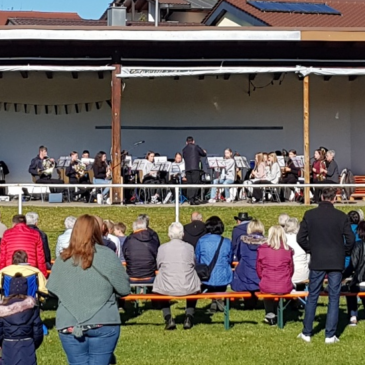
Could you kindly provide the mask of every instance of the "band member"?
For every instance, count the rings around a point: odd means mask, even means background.
[[[161,182],[159,178],[158,171],[152,171],[154,164],[155,153],[152,151],[148,151],[146,155],[145,163],[144,163],[142,171],[142,183],[145,184],[160,184]],[[154,189],[149,189],[150,191],[151,199],[150,197],[150,202],[154,204],[159,203],[160,203],[160,197],[161,195],[160,190]]]
[[[324,150],[320,149],[316,149],[314,153],[314,161],[312,167],[312,182],[317,183],[318,181],[322,181],[324,180],[326,176],[324,172],[320,172],[321,167],[324,170],[327,166],[325,160],[326,160]]]
[[[257,181],[261,180],[265,180],[270,170],[270,166],[267,164],[269,163],[264,161],[264,155],[268,155],[265,152],[265,154],[260,152],[255,155],[255,165],[249,176],[249,179],[244,181],[243,185],[247,187],[245,187],[245,192],[246,196],[242,196],[245,200],[247,195],[250,199],[251,198],[253,189],[252,188],[247,186],[250,185]]]
[[[197,145],[196,145],[193,137],[189,136],[186,140],[186,145],[183,150],[183,158],[185,162],[186,179],[188,184],[198,184],[201,182],[200,177],[200,158],[206,156],[206,151]],[[198,205],[200,204],[198,199],[199,189],[194,188],[187,190],[187,196],[190,205]]]
[[[169,178],[169,184],[181,184],[186,181],[185,170],[185,163],[180,152],[177,152],[174,157],[174,161],[171,165],[171,168]],[[164,200],[164,204],[165,202],[167,203],[171,198],[171,200],[175,200],[175,189],[171,189]]]
[[[228,148],[224,152],[225,166],[220,171],[220,176],[212,182],[215,184],[222,184],[226,185],[233,184],[235,179],[236,170],[235,165],[235,160],[233,159],[233,155],[232,150]],[[217,188],[213,187],[211,190],[211,198],[208,203],[216,203]],[[234,200],[230,198],[230,189],[225,187],[225,196],[226,202],[231,202]]]
[[[88,150],[84,150],[82,153],[82,158],[90,158],[90,154]]]
[[[53,168],[56,167],[55,159],[47,157],[48,152],[46,147],[42,145],[39,148],[39,152],[37,156],[32,159],[28,170],[31,175],[38,178],[36,181],[37,184],[63,184],[64,182],[59,179],[52,179]],[[50,188],[51,192],[56,192],[58,189],[51,189]]]
[[[281,179],[278,181],[283,184],[296,184],[298,181],[299,176],[300,172],[300,167],[296,167],[293,161],[293,158],[295,158],[297,154],[296,150],[292,149],[291,149],[288,154],[288,158],[286,162],[285,166],[282,170],[282,174]],[[284,188],[280,189],[280,199],[281,201],[285,201],[285,189],[287,189],[288,188]],[[291,191],[294,191],[294,188],[290,188]]]
[[[70,153],[71,160],[70,165],[66,169],[65,175],[68,176],[70,185],[71,184],[90,183],[89,178],[86,171],[86,167],[78,158],[78,154],[75,150]],[[89,202],[90,198],[90,194],[89,189],[83,188],[78,188],[78,190],[72,192],[72,200],[85,199],[86,202]]]
[[[109,184],[111,183],[111,179],[107,179],[111,176],[111,170],[109,166],[108,166],[106,153],[103,151],[99,151],[95,157],[95,159],[92,167],[93,169],[94,174],[93,183],[96,184]],[[111,188],[107,187],[103,189],[102,193],[105,200],[108,198],[108,194],[110,189]]]

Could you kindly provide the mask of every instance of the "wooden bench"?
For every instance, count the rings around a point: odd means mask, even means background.
[[[246,292],[220,292],[216,293],[205,293],[183,296],[170,296],[155,294],[131,294],[123,298],[124,300],[129,301],[150,300],[169,300],[167,301],[176,300],[198,300],[223,299],[225,300],[224,317],[224,326],[225,330],[228,330],[230,326],[229,312],[230,308],[230,300],[234,301],[232,300],[243,298],[250,298],[252,293]]]
[[[363,200],[365,200],[365,188],[363,187],[357,187],[359,188],[355,188],[355,190],[353,194],[351,195],[350,200],[352,201],[358,198],[360,198]],[[365,184],[365,176],[354,176],[355,184]]]

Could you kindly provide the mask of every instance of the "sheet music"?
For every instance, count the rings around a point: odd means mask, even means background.
[[[123,160],[123,166],[132,167],[132,156],[125,156]]]
[[[155,155],[154,159],[154,163],[163,163],[167,162],[167,156],[158,156],[156,157]]]
[[[94,163],[94,159],[92,158],[81,158],[81,162],[87,165],[92,165]]]
[[[155,162],[153,167],[152,167],[151,171],[162,171],[169,172],[171,168],[172,163],[169,161],[165,161],[167,162],[157,163]]]
[[[284,156],[277,156],[279,166],[282,168],[285,167],[285,161]]]
[[[148,161],[144,159],[135,159],[133,162],[131,169],[131,170],[135,171],[140,170],[142,170],[144,166]]]
[[[234,158],[236,165],[236,167],[240,168],[244,168],[249,169],[250,167],[249,163],[248,162],[246,157],[242,156],[235,156]]]
[[[60,157],[57,162],[57,167],[61,168],[65,168],[69,166],[71,162],[71,156],[60,156]]]
[[[218,168],[223,168],[226,166],[225,159],[222,157],[207,157],[207,160],[209,168],[213,169]]]
[[[170,174],[176,174],[185,172],[185,164],[184,162],[180,163],[176,163],[174,161],[171,165]]]
[[[304,156],[296,156],[291,159],[295,167],[300,168],[304,168]]]

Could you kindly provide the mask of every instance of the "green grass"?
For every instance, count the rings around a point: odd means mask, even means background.
[[[363,345],[365,341],[365,320],[355,328],[346,327],[347,321],[345,301],[341,299],[341,308],[339,330],[341,334],[341,343],[334,345],[324,345],[324,328],[327,299],[321,299],[315,324],[315,335],[311,344],[303,343],[296,338],[302,328],[302,312],[286,310],[286,325],[284,329],[271,328],[263,323],[264,312],[263,308],[253,311],[243,310],[242,303],[235,302],[231,311],[232,329],[225,331],[223,325],[223,314],[219,313],[209,318],[204,312],[210,302],[204,301],[199,302],[195,320],[197,324],[191,331],[182,331],[184,302],[176,302],[172,308],[178,323],[178,330],[171,332],[165,332],[161,312],[151,309],[149,303],[141,315],[134,317],[132,308],[128,307],[126,313],[121,314],[123,322],[121,336],[115,352],[118,360],[118,364],[169,364],[285,364],[362,364],[365,359]],[[159,233],[162,242],[167,242],[167,227],[174,219],[174,209],[158,207],[145,209],[112,207],[104,208],[38,208],[24,207],[25,212],[35,210],[40,216],[40,226],[48,235],[53,255],[57,236],[63,232],[63,220],[67,215],[97,214],[102,217],[126,223],[129,229],[135,217],[143,211],[151,216],[151,227]],[[300,219],[308,208],[303,206],[289,207],[253,207],[227,208],[215,207],[198,207],[206,219],[212,215],[219,215],[225,223],[226,230],[224,235],[229,237],[235,224],[233,217],[240,211],[248,211],[250,215],[262,220],[267,230],[272,225],[276,223],[278,215],[283,212]],[[41,315],[51,330],[37,353],[39,365],[60,365],[67,364],[57,333],[54,327],[55,311],[46,311]],[[16,213],[16,208],[3,207],[1,210],[4,223],[10,226],[11,216]],[[187,223],[193,209],[184,206],[181,210],[181,223]],[[338,206],[338,208],[347,212],[354,208]]]

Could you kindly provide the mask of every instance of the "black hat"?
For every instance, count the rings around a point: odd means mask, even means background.
[[[239,215],[234,217],[235,220],[244,221],[249,221],[253,219],[253,218],[249,216],[247,212],[241,213],[241,212],[237,214]]]

